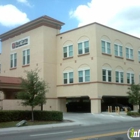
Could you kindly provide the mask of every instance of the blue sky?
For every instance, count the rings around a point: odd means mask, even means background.
[[[46,15],[61,21],[65,23],[66,24],[62,27],[61,32],[62,32],[88,24],[93,22],[97,22],[116,29],[130,34],[135,36],[140,37],[140,0],[0,0],[0,34],[2,34],[8,31],[21,25],[37,18],[41,16]]]

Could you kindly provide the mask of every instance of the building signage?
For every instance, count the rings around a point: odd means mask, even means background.
[[[12,49],[17,49],[18,48],[29,44],[29,37],[26,37],[26,38],[16,41],[12,43]]]

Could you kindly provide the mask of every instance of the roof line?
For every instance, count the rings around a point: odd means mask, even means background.
[[[72,32],[72,31],[80,29],[91,25],[96,24],[109,29],[113,30],[126,35],[140,40],[140,38],[129,34],[119,30],[112,28],[102,24],[95,22],[91,23],[86,25],[84,25],[80,27],[69,30],[61,33],[57,34],[57,36],[70,32]]]

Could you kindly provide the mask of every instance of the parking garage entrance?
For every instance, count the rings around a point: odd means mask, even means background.
[[[67,112],[77,112],[80,113],[78,112],[85,113],[90,113],[91,111],[91,104],[90,100],[88,96],[84,97],[73,97],[67,98],[66,107],[67,108]]]
[[[123,107],[126,107],[131,109],[132,111],[133,109],[133,105],[128,102],[128,97],[124,96],[104,96],[102,97],[101,106],[101,111],[103,112],[104,111],[108,111],[108,106],[120,106],[122,109],[123,111]],[[114,112],[114,109],[113,110]]]

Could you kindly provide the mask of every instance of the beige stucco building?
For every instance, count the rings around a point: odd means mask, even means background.
[[[24,77],[25,75],[24,71],[29,70],[40,69],[39,76],[49,84],[50,88],[48,93],[46,94],[47,102],[43,107],[44,110],[60,110],[64,112],[66,111],[66,99],[74,97],[89,97],[91,108],[91,112],[96,113],[101,112],[101,102],[104,97],[127,97],[126,93],[129,85],[134,82],[139,84],[140,80],[140,39],[130,35],[97,23],[94,23],[78,28],[62,33],[60,33],[61,26],[65,24],[48,16],[44,16],[39,18],[7,32],[1,35],[0,36],[2,43],[2,52],[0,55],[0,78],[2,79],[0,83],[1,95],[1,102],[0,106],[4,109],[12,109],[18,108],[14,96],[17,91],[21,89],[17,87],[18,81],[16,84],[9,80],[5,81],[5,78]],[[13,91],[10,94],[9,91]]]

